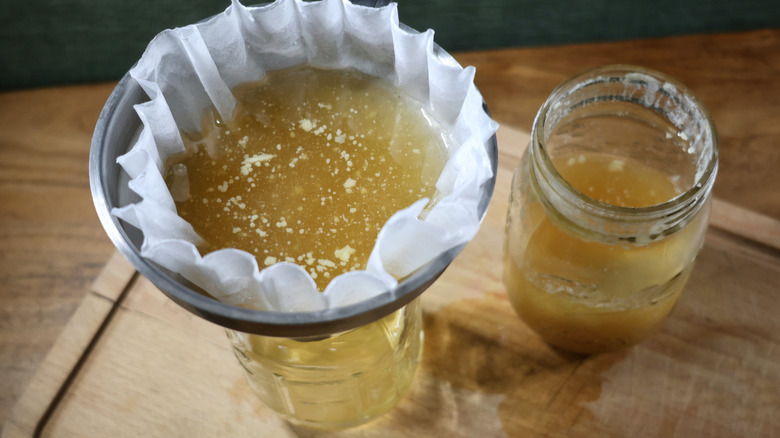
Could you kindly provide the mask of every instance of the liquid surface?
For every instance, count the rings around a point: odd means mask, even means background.
[[[644,245],[612,245],[594,241],[587,241],[575,236],[550,219],[536,199],[523,205],[520,223],[509,227],[504,272],[508,293],[516,311],[527,324],[553,345],[575,352],[592,353],[612,350],[637,343],[651,334],[670,313],[691,271],[693,259],[701,244],[702,223],[707,224],[702,213],[684,229],[661,240]],[[595,154],[579,154],[554,160],[555,168],[574,187],[591,198],[610,204],[626,207],[638,207],[654,205],[675,197],[680,192],[668,175],[638,162]]]
[[[380,229],[392,214],[420,199],[434,197],[436,182],[446,159],[446,145],[441,130],[424,112],[418,103],[397,90],[388,82],[350,70],[322,70],[304,66],[271,73],[261,82],[234,89],[241,110],[231,123],[223,123],[211,113],[203,122],[202,136],[189,136],[187,143],[190,153],[171,167],[168,177],[179,215],[191,224],[204,241],[200,248],[202,254],[223,248],[238,248],[255,255],[260,269],[281,261],[296,263],[308,270],[321,292],[334,276],[348,271],[364,268]]]
[[[659,171],[635,161],[591,153],[552,160],[553,164],[563,178],[577,190],[591,198],[606,204],[622,207],[646,207],[662,203],[671,199],[680,194],[680,191],[668,177]]]

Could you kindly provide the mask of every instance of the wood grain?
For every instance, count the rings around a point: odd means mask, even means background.
[[[133,282],[131,267],[118,256],[111,260],[22,397],[4,431],[3,438],[25,437],[39,424],[42,437],[117,436],[186,437],[257,436],[280,437],[392,437],[451,436],[455,437],[574,436],[626,437],[687,436],[705,437],[774,436],[780,429],[780,321],[774,315],[780,307],[775,288],[780,278],[780,252],[711,228],[689,284],[674,313],[656,335],[636,347],[619,352],[587,357],[564,353],[548,347],[515,316],[501,284],[500,252],[511,176],[517,156],[502,155],[494,201],[477,236],[422,298],[426,330],[423,361],[410,394],[389,414],[364,427],[335,433],[318,432],[288,425],[257,401],[244,381],[243,371],[233,357],[223,331],[176,306],[142,277]],[[84,334],[94,331],[99,315],[108,315],[104,304],[129,286],[102,335],[44,424],[38,422],[41,412],[81,348],[91,343]],[[526,143],[527,135],[502,127],[498,139]],[[733,222],[753,218],[733,207],[722,212]]]
[[[89,357],[105,329],[111,322],[111,316],[123,299],[123,295],[138,276],[133,267],[116,251],[107,263],[112,269],[104,269],[95,281],[66,326],[62,334],[37,371],[35,377],[24,391],[26,395],[15,407],[16,411],[24,414],[15,416],[8,421],[2,433],[12,436],[23,436],[38,435],[43,427],[56,410],[57,406]]]
[[[0,93],[0,234],[0,419],[2,423],[60,334],[113,249],[100,226],[93,209],[87,179],[87,156],[94,123],[114,84],[103,84]],[[497,121],[528,130],[537,109],[557,83],[585,68],[606,63],[621,62],[639,64],[669,73],[688,85],[712,111],[721,135],[721,167],[714,193],[726,202],[747,208],[770,218],[780,218],[780,179],[775,175],[780,164],[780,85],[780,29],[744,33],[682,37],[611,43],[462,53],[455,56],[463,64],[477,67],[476,81]],[[517,147],[510,142],[500,142],[502,154]]]
[[[88,154],[92,131],[100,110],[113,85],[101,85],[0,93],[0,233],[0,368],[0,421],[4,421],[14,403],[77,307],[85,292],[112,252],[113,248],[98,222],[90,196],[87,173]]]

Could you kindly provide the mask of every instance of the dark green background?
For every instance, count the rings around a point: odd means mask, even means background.
[[[398,0],[400,20],[418,30],[436,29],[435,41],[450,52],[490,48],[555,44],[780,27],[780,0],[658,0],[654,1],[608,0],[579,1],[575,0]],[[163,29],[189,24],[222,11],[229,5],[229,0],[101,0],[2,0],[0,20],[0,89],[21,88],[119,79],[139,57],[152,37]]]

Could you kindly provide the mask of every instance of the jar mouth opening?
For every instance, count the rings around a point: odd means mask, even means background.
[[[570,202],[577,203],[593,214],[604,217],[643,220],[659,219],[699,205],[706,197],[714,183],[717,172],[719,151],[717,132],[712,116],[704,105],[693,94],[689,88],[664,73],[638,66],[618,64],[599,67],[587,70],[570,78],[554,89],[536,115],[533,125],[531,140],[531,152],[537,165],[541,166],[550,178],[556,181]],[[696,170],[696,177],[681,193],[661,203],[639,207],[628,207],[606,203],[593,198],[574,187],[564,178],[554,164],[546,146],[547,137],[549,133],[548,116],[556,103],[575,91],[586,86],[622,78],[627,78],[633,81],[653,80],[663,84],[664,89],[673,89],[687,100],[685,104],[693,110],[710,139],[709,143],[700,159],[705,164]]]

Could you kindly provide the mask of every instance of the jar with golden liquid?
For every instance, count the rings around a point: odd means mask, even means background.
[[[340,429],[358,425],[370,421],[394,407],[410,388],[422,353],[422,313],[419,299],[380,319],[357,328],[325,337],[295,339],[248,334],[231,330],[227,331],[236,356],[245,370],[248,383],[263,403],[291,423],[319,429]]]
[[[513,178],[504,252],[504,281],[512,305],[522,320],[548,343],[564,350],[587,354],[610,351],[636,344],[650,336],[670,314],[686,283],[704,239],[710,212],[710,194],[718,168],[718,144],[715,126],[708,112],[686,87],[662,73],[639,67],[617,65],[592,69],[565,82],[553,91],[536,115],[528,148]]]

